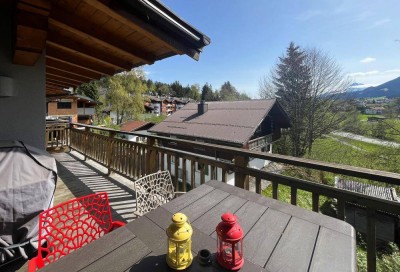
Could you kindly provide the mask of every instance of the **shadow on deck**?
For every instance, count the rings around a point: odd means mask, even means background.
[[[107,192],[112,210],[113,220],[128,222],[133,220],[137,217],[134,213],[136,210],[136,204],[134,186],[133,182],[126,179],[116,174],[107,177],[106,173],[107,169],[92,161],[83,161],[83,156],[76,152],[71,152],[67,153],[52,153],[57,162],[58,174],[58,182],[55,195],[55,205],[73,198],[82,196],[98,192]]]

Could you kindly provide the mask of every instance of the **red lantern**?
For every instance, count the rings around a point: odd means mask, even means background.
[[[219,223],[216,229],[217,235],[217,258],[218,262],[221,266],[230,270],[238,270],[242,267],[244,263],[243,252],[243,231],[241,227],[237,222],[237,216],[230,213],[226,213],[221,216],[222,222]]]

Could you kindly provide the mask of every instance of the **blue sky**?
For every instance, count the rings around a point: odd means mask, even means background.
[[[184,85],[197,83],[201,86],[207,82],[214,88],[219,88],[228,79],[239,91],[244,92],[254,98],[258,97],[259,80],[270,71],[291,41],[303,47],[316,47],[326,52],[337,61],[354,81],[370,85],[377,85],[400,76],[400,0],[373,1],[369,0],[327,0],[323,1],[311,0],[250,0],[163,0],[161,1],[184,19],[211,38],[211,44],[205,48],[198,62],[186,56],[176,56],[144,67],[148,78],[168,83],[178,80]]]

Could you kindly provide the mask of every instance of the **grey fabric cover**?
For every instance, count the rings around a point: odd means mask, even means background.
[[[4,247],[21,243],[31,240],[37,240],[38,232],[38,216],[40,212],[47,209],[52,206],[57,177],[57,171],[55,159],[51,155],[44,151],[16,141],[0,141],[0,245],[3,249],[2,251],[0,247],[0,264],[16,256],[10,256],[10,250],[7,255]]]

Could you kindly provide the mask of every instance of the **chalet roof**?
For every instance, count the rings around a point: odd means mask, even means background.
[[[198,103],[189,103],[157,125],[150,129],[149,132],[164,134],[194,137],[201,139],[210,139],[239,144],[244,144],[251,138],[257,128],[274,106],[279,108],[286,119],[286,115],[281,109],[278,103],[274,98],[269,100],[228,101],[220,102],[207,102],[208,106],[208,110],[204,114],[198,115]]]
[[[396,192],[394,188],[378,186],[375,185],[362,183],[350,180],[339,179],[335,181],[335,187],[367,195],[387,200],[394,201],[399,201],[397,197]]]
[[[121,131],[123,131],[130,132],[139,130],[144,128],[145,127],[149,127],[155,124],[151,122],[137,121],[129,121],[124,123],[121,126]]]
[[[47,101],[50,102],[54,102],[59,100],[60,99],[72,99],[80,101],[78,102],[83,102],[87,104],[96,105],[101,105],[102,103],[98,101],[96,101],[89,97],[82,95],[69,93],[64,95],[59,95],[51,97],[47,97]]]
[[[171,56],[186,54],[194,59],[198,60],[203,47],[210,43],[210,39],[205,35],[183,20],[157,0],[142,0],[138,1],[124,0],[93,0],[71,1],[47,0],[16,0],[10,1],[15,7],[15,32],[13,64],[33,66],[43,53],[46,52],[46,94],[65,94],[62,89],[70,87],[76,87],[86,82],[123,71],[128,71],[135,67],[154,62]]]

